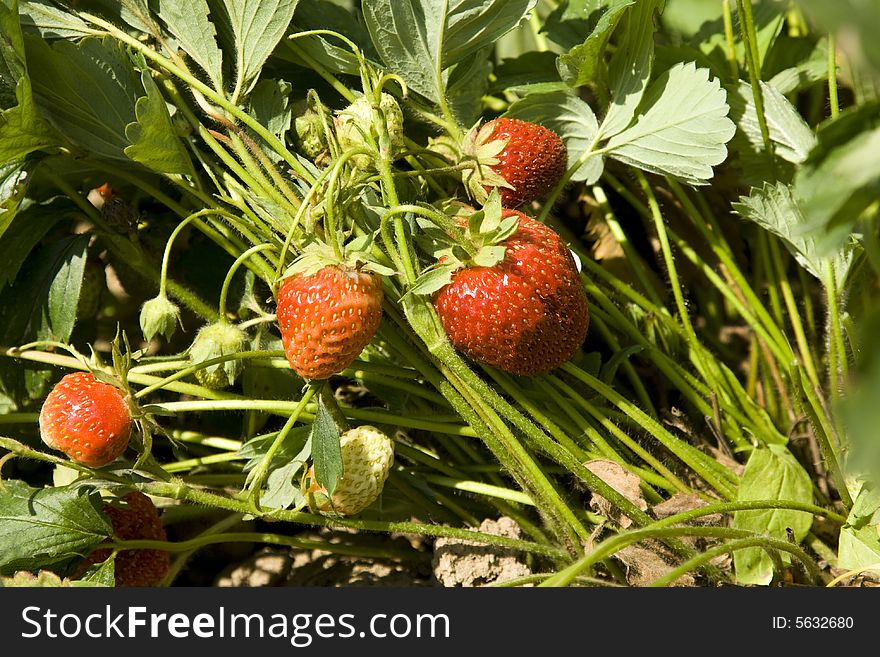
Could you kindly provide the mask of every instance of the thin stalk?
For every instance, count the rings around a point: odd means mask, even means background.
[[[619,221],[610,206],[607,198],[601,186],[597,185],[593,187],[593,195],[596,199],[604,215],[604,219],[616,241],[620,244],[629,266],[634,272],[644,291],[655,305],[660,307],[664,305],[653,282],[649,276],[642,259],[635,249],[620,225]]]
[[[731,79],[735,80],[739,78],[739,70],[736,52],[733,28],[733,21],[731,4],[730,0],[722,0],[722,10],[725,40],[725,56],[730,68]]]
[[[783,550],[801,558],[805,564],[816,566],[814,561],[800,548],[785,540],[762,535],[756,535],[752,532],[724,527],[652,527],[621,533],[604,541],[598,545],[588,554],[544,582],[539,586],[546,587],[555,587],[566,586],[572,582],[573,578],[629,545],[643,540],[683,536],[704,536],[749,541],[748,545]],[[670,579],[666,575],[663,579],[664,583],[672,583],[683,574],[709,562],[711,558],[703,560],[708,551],[704,551],[688,561],[688,568],[680,572],[676,569],[667,575],[675,575]],[[726,553],[729,549],[722,549],[720,553]],[[818,578],[818,567],[815,567],[815,573]],[[725,544],[716,548],[725,548]]]
[[[570,386],[557,377],[552,376],[548,379],[566,396],[580,406],[596,420],[619,441],[641,458],[644,462],[652,467],[676,490],[690,493],[691,489],[678,478],[655,457],[648,452],[636,441],[631,438],[612,422],[594,406],[581,395],[577,394]],[[602,452],[614,460],[622,460],[603,439],[602,444],[597,444]]]
[[[308,385],[301,398],[296,404],[286,422],[257,466],[251,471],[249,479],[250,501],[254,508],[259,511],[263,484],[268,476],[270,468],[276,454],[294,426],[298,422],[303,411],[314,395],[318,390],[318,386]],[[327,385],[323,382],[321,386]]]
[[[670,433],[659,423],[598,379],[570,364],[564,364],[562,369],[584,383],[644,427],[658,442],[675,455],[721,494],[728,498],[735,497],[735,492],[729,478],[719,478],[718,473],[704,461],[705,455],[684,443]]]
[[[766,152],[772,164],[772,157],[774,152],[764,111],[763,94],[760,83],[761,79],[761,64],[757,46],[757,38],[751,0],[737,0],[738,10],[742,41],[744,45],[747,67],[760,129]]]
[[[224,322],[228,321],[226,317],[226,307],[228,292],[235,274],[242,263],[256,253],[277,248],[271,244],[259,244],[248,249],[241,254],[233,263],[228,270],[223,282],[218,306],[219,310],[220,320]],[[272,285],[272,280],[265,281],[268,285]]]
[[[846,480],[839,460],[837,451],[832,441],[835,435],[835,430],[829,421],[827,412],[816,389],[812,386],[802,368],[798,366],[801,382],[801,387],[805,394],[807,403],[803,405],[804,410],[810,420],[825,463],[844,506],[848,510],[852,508],[853,502],[846,484]]]
[[[712,369],[703,358],[704,352],[691,322],[689,314],[673,257],[665,224],[656,198],[646,177],[639,170],[637,174],[640,185],[647,198],[659,240],[671,287],[680,319],[684,328],[684,335],[690,347],[695,366],[699,369],[709,384],[714,377]]]
[[[799,350],[801,359],[810,380],[815,386],[819,386],[819,378],[813,357],[811,348],[808,343],[798,308],[784,266],[782,255],[777,241],[769,237],[769,243],[771,260],[775,268],[776,275],[792,328],[795,335],[795,340]]]
[[[839,115],[840,109],[838,95],[837,64],[836,61],[836,36],[833,32],[828,34],[828,68],[827,73],[830,109],[831,119],[835,118]]]

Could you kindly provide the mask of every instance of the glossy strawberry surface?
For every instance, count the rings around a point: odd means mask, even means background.
[[[42,406],[39,418],[41,437],[48,446],[63,452],[73,461],[91,467],[101,467],[111,462],[123,453],[129,442],[132,423],[128,405],[121,391],[114,386],[100,381],[90,372],[78,372],[64,376],[48,395]]]
[[[502,203],[505,207],[514,208],[545,197],[561,179],[567,169],[567,150],[561,138],[550,130],[538,124],[511,118],[498,118],[488,124],[492,128],[487,140],[507,140],[507,145],[497,156],[499,163],[491,166],[492,170],[504,178],[513,188],[499,187]]]
[[[380,278],[376,274],[364,271],[344,270],[335,266],[327,266],[312,275],[294,275],[284,281],[277,295],[277,317],[285,353],[292,369],[303,378],[318,380],[326,379],[348,367],[372,339],[381,321],[383,294]]]
[[[458,271],[450,283],[434,294],[433,302],[449,339],[461,351],[471,358],[514,374],[532,376],[547,373],[567,361],[583,343],[589,323],[587,299],[571,252],[553,230],[517,211],[507,210],[504,215],[515,213],[519,219],[518,231],[502,243],[506,250],[502,261],[491,267],[472,266]]]

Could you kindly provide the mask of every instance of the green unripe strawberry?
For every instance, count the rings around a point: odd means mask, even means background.
[[[306,157],[315,161],[322,153],[326,151],[328,146],[323,124],[317,112],[310,109],[294,119],[294,130],[297,150]]]
[[[379,146],[382,157],[396,158],[404,149],[403,114],[395,98],[389,94],[382,92],[379,107],[381,115],[366,97],[360,97],[338,114],[335,121],[338,140],[343,150],[362,147],[371,147],[371,141]],[[353,156],[351,161],[357,169],[368,170],[374,168],[374,158],[365,154]],[[387,131],[387,142],[383,137],[381,128],[383,117]]]
[[[150,342],[156,335],[163,335],[167,341],[171,338],[180,323],[180,311],[177,305],[170,301],[163,293],[144,303],[140,313],[140,326],[145,339]]]
[[[310,470],[309,485],[306,491],[310,506],[313,510],[323,513],[337,513],[348,516],[358,514],[372,504],[380,495],[393,463],[394,455],[393,441],[376,427],[363,425],[343,433],[340,438],[343,466],[343,476],[338,480],[336,489],[331,497],[327,496],[326,491],[314,482],[313,470]]]
[[[246,339],[246,333],[236,326],[223,321],[203,327],[198,333],[190,349],[190,358],[193,363],[201,363],[205,361],[223,356],[233,355],[243,351]],[[195,375],[200,384],[210,389],[222,389],[232,385],[240,374],[243,367],[242,362],[236,359],[214,364],[196,371]]]

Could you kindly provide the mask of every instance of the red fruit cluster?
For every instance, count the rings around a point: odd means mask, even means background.
[[[144,539],[166,541],[167,537],[158,510],[148,496],[136,491],[123,495],[122,500],[125,504],[121,506],[107,504],[102,508],[110,520],[115,537],[121,540],[131,540]],[[140,549],[136,550],[122,550],[116,556],[114,564],[116,587],[150,587],[158,585],[167,573],[170,566],[170,556],[168,552],[154,549]],[[75,578],[81,576],[89,566],[105,561],[111,554],[111,549],[104,548],[93,551],[79,566]]]
[[[64,452],[73,461],[94,468],[103,466],[111,462],[123,453],[129,442],[132,422],[128,405],[121,391],[114,386],[100,381],[90,372],[78,372],[64,376],[48,395],[41,409],[39,423],[42,440],[51,448]]]
[[[555,232],[541,223],[515,210],[504,210],[503,216],[518,215],[517,232],[502,242],[505,249],[504,260],[491,267],[472,266],[458,271],[450,283],[434,294],[433,303],[449,339],[461,351],[473,359],[515,374],[532,376],[546,373],[565,363],[583,343],[589,323],[587,299],[571,252]]]
[[[498,187],[503,207],[514,208],[541,198],[548,194],[564,175],[567,167],[567,149],[561,138],[555,133],[541,125],[517,119],[499,118],[488,123],[480,133],[487,134],[486,141],[507,140],[507,145],[497,156],[499,163],[489,167],[500,176],[513,188]]]
[[[311,275],[296,274],[286,279],[280,287],[277,297],[277,318],[286,355],[292,369],[303,378],[317,380],[326,379],[348,367],[372,339],[380,323],[382,312],[383,293],[379,276],[370,272],[333,266],[326,266]]]

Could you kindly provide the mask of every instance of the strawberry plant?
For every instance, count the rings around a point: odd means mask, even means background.
[[[877,422],[880,361],[872,339],[878,323],[878,110],[880,5],[846,0],[592,0],[259,0],[0,0],[0,576],[16,581],[163,586],[216,583],[220,572],[266,548],[303,554],[315,548],[363,563],[393,563],[423,584],[439,537],[515,554],[528,574],[496,585],[813,586],[872,583],[880,576]],[[410,538],[405,547],[367,540],[376,533]],[[516,535],[479,529],[504,525]]]

